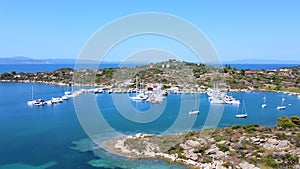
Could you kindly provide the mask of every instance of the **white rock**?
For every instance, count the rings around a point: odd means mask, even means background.
[[[238,165],[243,169],[261,169],[257,167],[253,164],[251,164],[245,161],[242,162]]]
[[[198,148],[201,144],[197,141],[189,140],[188,141],[187,139],[186,144],[194,148]]]

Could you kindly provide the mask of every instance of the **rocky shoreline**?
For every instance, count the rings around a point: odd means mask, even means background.
[[[234,126],[213,130],[207,129],[200,131],[192,131],[180,134],[159,136],[139,133],[134,135],[124,136],[104,142],[104,147],[110,152],[115,154],[124,155],[130,158],[161,158],[173,162],[185,164],[191,168],[216,168],[220,169],[233,168],[249,169],[268,168],[300,168],[299,157],[300,159],[300,131],[298,127],[294,128],[272,127],[263,127],[256,125],[248,125],[246,126]]]

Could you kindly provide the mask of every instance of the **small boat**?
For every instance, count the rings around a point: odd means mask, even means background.
[[[148,99],[148,96],[141,92],[139,93],[136,94],[138,95],[130,97],[130,99],[138,101],[144,101]]]
[[[267,106],[266,101],[266,97],[263,97],[264,101],[264,102],[261,106],[262,108],[266,108]]]
[[[193,110],[195,111],[191,111],[190,110],[189,115],[195,115],[199,114],[199,111],[197,110]]]
[[[65,95],[69,95],[73,94],[69,91],[64,92]]]
[[[284,96],[283,94],[282,99],[282,105],[281,106],[277,106],[277,110],[283,110],[287,107],[285,106],[284,105],[284,100],[285,102]]]
[[[63,100],[68,100],[69,98],[69,96],[67,95],[65,95],[60,98]]]
[[[225,101],[220,97],[215,97],[213,96],[209,98],[210,103],[213,104],[225,104]]]
[[[164,90],[162,94],[164,96],[168,96],[168,92]]]
[[[103,93],[105,91],[101,88],[96,88],[95,90],[94,88],[94,93],[97,94]]]
[[[42,106],[47,103],[42,99],[37,99],[39,100],[35,100],[37,101],[33,104],[36,106]]]
[[[243,100],[243,104],[242,113],[238,114],[235,115],[236,118],[247,118],[247,113],[244,102]]]
[[[52,97],[51,101],[53,102],[51,103],[58,103],[63,102],[63,99],[59,97],[57,98]]]
[[[279,106],[278,105],[277,110],[283,110],[287,107],[283,106]]]
[[[246,118],[247,116],[247,114],[238,114],[234,116],[237,118]]]

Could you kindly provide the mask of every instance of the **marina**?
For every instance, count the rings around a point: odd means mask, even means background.
[[[191,95],[189,96],[198,95],[193,101],[194,106],[193,110],[189,111],[189,115],[194,115],[199,114],[199,100],[200,94],[203,96],[207,96],[209,103],[213,105],[216,104],[224,104],[231,105],[234,107],[239,107],[241,104],[239,99],[233,96],[237,93],[244,93],[244,95],[248,93],[276,93],[274,92],[248,91],[244,92],[227,92],[219,90],[214,90],[209,88],[206,92],[201,91],[189,90],[161,90],[160,86],[156,90],[151,91],[132,89],[113,89],[108,86],[104,87],[98,87],[94,88],[90,87],[82,88],[73,92],[69,91],[64,92],[64,95],[57,97],[52,97],[48,100],[40,99],[33,100],[33,93],[32,91],[32,96],[31,100],[27,101],[27,106],[35,106],[52,105],[60,103],[79,96],[83,94],[94,94],[98,95],[105,94],[127,94],[130,100],[137,102],[148,102],[153,104],[155,103],[159,103],[164,101],[168,95]],[[284,104],[285,100],[284,95],[293,97],[300,98],[298,95],[290,93],[284,92],[275,92],[278,94],[282,93],[281,104],[280,106],[276,106],[276,110],[283,110],[287,108]],[[262,96],[263,103],[261,104],[261,108],[267,108],[266,100],[266,96]],[[288,105],[291,106],[290,102]],[[33,91],[33,86],[31,90]],[[229,95],[226,93],[230,93]]]
[[[25,164],[34,159],[38,164],[45,164],[44,158],[51,159],[57,162],[54,168],[68,168],[66,164],[73,166],[83,166],[88,169],[93,167],[86,166],[87,162],[95,158],[93,154],[76,152],[69,149],[73,141],[87,137],[83,132],[76,116],[73,103],[76,98],[83,99],[88,96],[94,96],[102,114],[109,124],[117,131],[123,134],[145,133],[160,134],[169,128],[180,113],[186,120],[197,117],[193,125],[192,130],[196,130],[203,129],[211,106],[220,106],[217,104],[211,104],[207,93],[201,92],[196,93],[188,91],[167,91],[168,94],[163,101],[156,104],[147,101],[137,102],[130,99],[130,95],[135,95],[135,91],[108,88],[102,92],[94,94],[95,88],[78,89],[71,89],[66,93],[65,87],[45,84],[33,83],[1,83],[1,89],[2,99],[0,104],[6,106],[1,106],[0,123],[1,129],[10,128],[11,134],[3,132],[7,136],[1,140],[0,149],[9,153],[0,155],[2,162],[1,164],[13,163],[16,161],[23,161]],[[217,127],[223,127],[234,125],[259,124],[265,126],[273,126],[277,124],[277,118],[284,116],[300,115],[300,100],[297,95],[279,92],[247,91],[249,92],[226,92],[226,95],[231,96],[237,100],[244,100],[247,106],[247,118],[236,118],[237,110],[242,104],[240,106],[228,104],[224,104],[224,112],[214,111],[211,115],[219,115],[222,117]],[[129,100],[132,106],[142,114],[147,114],[146,112],[152,107],[156,107],[166,103],[166,107],[162,115],[156,121],[141,124],[133,122],[121,116],[117,109],[113,105],[113,96],[120,99],[124,96]],[[34,90],[34,98],[42,98],[49,101],[53,97],[62,96],[66,94],[71,97],[61,103],[50,106],[27,106],[26,101],[31,99],[31,93],[32,85]],[[29,127],[28,133],[39,141],[32,141],[24,147],[22,143],[26,136],[17,128],[24,128]],[[15,155],[18,151],[28,152],[33,146],[40,150],[28,156],[26,161],[22,157],[16,158]],[[60,151],[56,151],[51,147],[45,147],[45,144],[50,144],[52,138],[56,138],[60,143],[54,146]],[[196,99],[198,95],[199,103],[199,113],[195,116],[188,113],[194,111]],[[286,107],[284,110],[277,110],[277,106],[281,104],[282,95],[284,95]],[[114,163],[126,163],[126,165],[133,166],[132,161],[124,161],[118,157]],[[269,98],[266,109],[261,107],[263,97]],[[113,159],[111,155],[103,155],[104,161],[109,161]],[[173,132],[183,132],[188,131],[184,128],[178,128]],[[141,166],[145,163],[155,163],[155,160],[147,161],[136,164]],[[5,145],[3,141],[11,143],[15,148]],[[65,159],[66,154],[77,158],[69,159]],[[185,103],[182,112],[180,104],[182,100]],[[168,166],[165,162],[160,161],[158,165]],[[45,139],[41,141],[40,137],[45,137]],[[38,160],[37,156],[43,158]],[[184,124],[187,121],[180,121]],[[27,119],[31,119],[29,124]],[[16,91],[11,94],[12,90]],[[42,133],[46,133],[47,137]]]

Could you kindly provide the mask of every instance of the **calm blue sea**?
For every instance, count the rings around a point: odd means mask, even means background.
[[[110,154],[102,151],[106,155],[101,157],[97,157],[91,152],[81,152],[71,149],[73,141],[77,141],[87,137],[80,124],[74,108],[74,100],[71,99],[59,104],[51,106],[35,107],[29,107],[26,103],[31,97],[31,91],[32,85],[34,90],[34,98],[40,98],[47,99],[63,95],[63,92],[67,90],[65,87],[43,84],[29,83],[0,83],[0,169],[32,168],[67,169],[90,169],[95,168],[87,163],[92,159],[101,160],[98,168],[186,168],[182,166],[168,163],[162,160],[147,159],[139,160],[132,160]],[[165,105],[159,117],[149,122],[137,122],[129,120],[124,115],[120,113],[119,109],[115,106],[117,99],[129,99],[128,94],[119,94],[111,95],[106,93],[97,95],[91,94],[85,94],[78,96],[78,99],[86,100],[86,98],[93,97],[101,111],[102,115],[111,128],[124,134],[142,132],[160,134],[169,129],[173,124],[178,123],[177,127],[174,131],[181,132],[186,130],[186,124],[192,120],[192,129],[202,129],[207,120],[211,116],[215,120],[220,117],[220,122],[217,122],[218,127],[241,124],[258,124],[266,126],[271,126],[276,125],[278,117],[285,116],[300,115],[300,100],[297,96],[280,93],[252,91],[253,92],[237,92],[228,94],[244,101],[245,106],[248,113],[248,118],[242,119],[236,119],[235,114],[241,112],[241,106],[226,105],[222,113],[219,108],[211,108],[206,94],[199,94],[200,114],[197,116],[188,116],[188,110],[194,107],[196,95],[186,95],[170,94],[162,104]],[[160,104],[153,104],[128,101],[132,107],[138,111],[139,115],[148,117],[147,110],[159,108]],[[281,100],[284,95],[285,99],[285,104],[287,109],[279,111],[275,107],[281,105]],[[263,97],[267,97],[267,108],[263,109],[260,107],[263,101]],[[93,110],[88,107],[89,103],[82,102],[87,114]],[[131,109],[124,113],[132,114]]]
[[[39,72],[49,72],[62,68],[74,68],[75,64],[0,64],[0,73],[16,71],[17,72],[23,72],[27,73],[32,72],[32,73]],[[236,68],[240,70],[241,69],[252,69],[250,70],[261,69],[272,70],[280,68],[285,67],[299,66],[299,64],[231,64],[231,66]],[[117,63],[104,63],[99,65],[99,68],[114,68],[120,65]],[[125,66],[129,67],[133,67],[136,65],[134,64],[128,64]],[[83,67],[84,69],[84,64]]]

